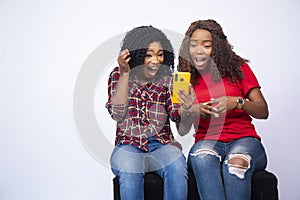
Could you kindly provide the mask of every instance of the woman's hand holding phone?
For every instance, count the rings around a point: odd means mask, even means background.
[[[188,72],[175,72],[173,78],[173,85],[172,98],[172,102],[175,104],[180,104],[181,102],[179,98],[181,93],[181,95],[188,95],[190,92],[190,73]],[[182,90],[181,92],[179,91]],[[184,91],[185,93],[182,92]],[[182,98],[184,98],[183,96]]]
[[[189,88],[188,93],[186,90],[180,89],[178,91],[178,98],[182,108],[184,109],[182,110],[187,110],[185,111],[191,110],[196,98],[196,95],[193,88],[191,84],[189,84]]]

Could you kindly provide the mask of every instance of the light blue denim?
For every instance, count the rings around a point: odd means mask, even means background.
[[[196,179],[198,190],[201,200],[251,200],[251,178],[254,172],[257,171],[264,170],[267,163],[267,157],[263,146],[258,139],[251,137],[247,137],[231,142],[225,143],[209,140],[199,141],[193,145],[189,153],[188,160],[188,165],[193,171]],[[235,173],[229,172],[229,168],[227,163],[229,156],[236,154],[241,154],[250,156],[251,158],[249,167],[244,174],[244,177],[238,177]],[[206,153],[210,150],[214,153]],[[201,152],[200,150],[206,150]]]
[[[153,171],[163,178],[164,184],[164,200],[187,200],[187,181],[188,177],[187,170],[187,165],[185,157],[179,148],[170,144],[162,144],[155,140],[150,140],[148,147],[149,151],[147,152],[131,145],[117,145],[114,150],[111,156],[111,167],[114,174],[119,178],[120,190],[120,195],[122,200],[144,200],[144,176],[146,172]]]

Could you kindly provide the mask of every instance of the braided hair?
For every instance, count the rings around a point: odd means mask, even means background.
[[[228,42],[227,37],[223,32],[222,27],[214,20],[211,19],[207,20],[199,20],[192,23],[186,32],[182,43],[180,48],[179,55],[178,71],[182,71],[191,72],[191,83],[194,85],[198,84],[198,76],[200,76],[198,70],[194,67],[189,54],[190,39],[193,33],[198,29],[202,29],[206,30],[210,32],[212,37],[212,53],[209,66],[210,73],[214,82],[220,81],[222,78],[226,77],[230,83],[237,82],[244,78],[244,76],[240,68],[240,66],[245,62],[249,61],[243,58],[242,58],[236,54],[233,50],[233,46]]]
[[[131,69],[132,69],[138,66],[142,66],[144,63],[144,59],[146,55],[149,44],[156,42],[160,42],[162,46],[164,55],[164,60],[158,72],[158,78],[161,78],[167,75],[171,75],[174,70],[174,62],[175,56],[173,48],[170,41],[162,31],[154,27],[150,26],[143,26],[137,27],[126,33],[121,45],[121,51],[127,49],[130,51],[130,55],[131,59],[130,58],[129,65]],[[137,75],[139,72],[139,70],[134,70],[129,74]]]

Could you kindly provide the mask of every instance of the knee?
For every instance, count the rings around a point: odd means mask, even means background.
[[[229,159],[226,162],[226,163],[228,166],[229,173],[232,175],[236,175],[238,178],[243,179],[247,170],[250,169],[250,164],[251,158],[249,155],[240,153],[235,153],[237,154],[233,154],[229,155]]]
[[[190,161],[192,165],[194,164],[199,165],[203,164],[205,166],[209,165],[209,163],[214,162],[221,162],[222,159],[220,155],[215,151],[211,149],[207,148],[200,148],[190,153],[189,158]]]
[[[175,181],[175,182],[181,180],[187,180],[188,176],[187,164],[186,161],[183,156],[179,158],[176,161],[161,169],[162,171],[162,172],[161,176],[165,179],[169,179]]]
[[[175,162],[172,163],[168,166],[167,167],[168,170],[172,172],[182,174],[186,174],[187,176],[187,164],[185,159],[183,155],[182,156],[178,158]]]

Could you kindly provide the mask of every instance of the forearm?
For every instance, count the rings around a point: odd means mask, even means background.
[[[257,119],[267,119],[269,114],[267,103],[264,98],[260,90],[261,89],[255,88],[251,90],[250,91],[248,95],[248,100],[245,100],[242,109],[246,112],[253,117]]]
[[[194,119],[194,115],[192,113],[192,109],[190,110],[185,110],[181,108],[180,111],[181,119],[180,121],[176,123],[176,127],[179,134],[179,135],[183,136],[187,134],[190,130],[192,126]]]
[[[267,119],[269,114],[267,104],[263,96],[258,88],[255,88],[250,91],[247,99],[237,96],[230,96],[222,97],[215,99],[212,100],[206,105],[207,109],[208,109],[219,114],[221,114],[230,110],[237,110],[241,109],[248,114],[254,118],[259,119]],[[210,106],[214,104],[216,105],[212,106]]]
[[[253,117],[257,119],[267,119],[269,114],[267,104],[264,102],[254,102],[246,100],[245,101],[243,108],[242,106],[242,110],[243,110]]]
[[[120,78],[118,82],[117,88],[115,92],[115,93],[112,98],[112,102],[114,105],[118,105],[127,104],[128,98],[128,89],[129,73],[127,73],[125,74],[120,76]]]

